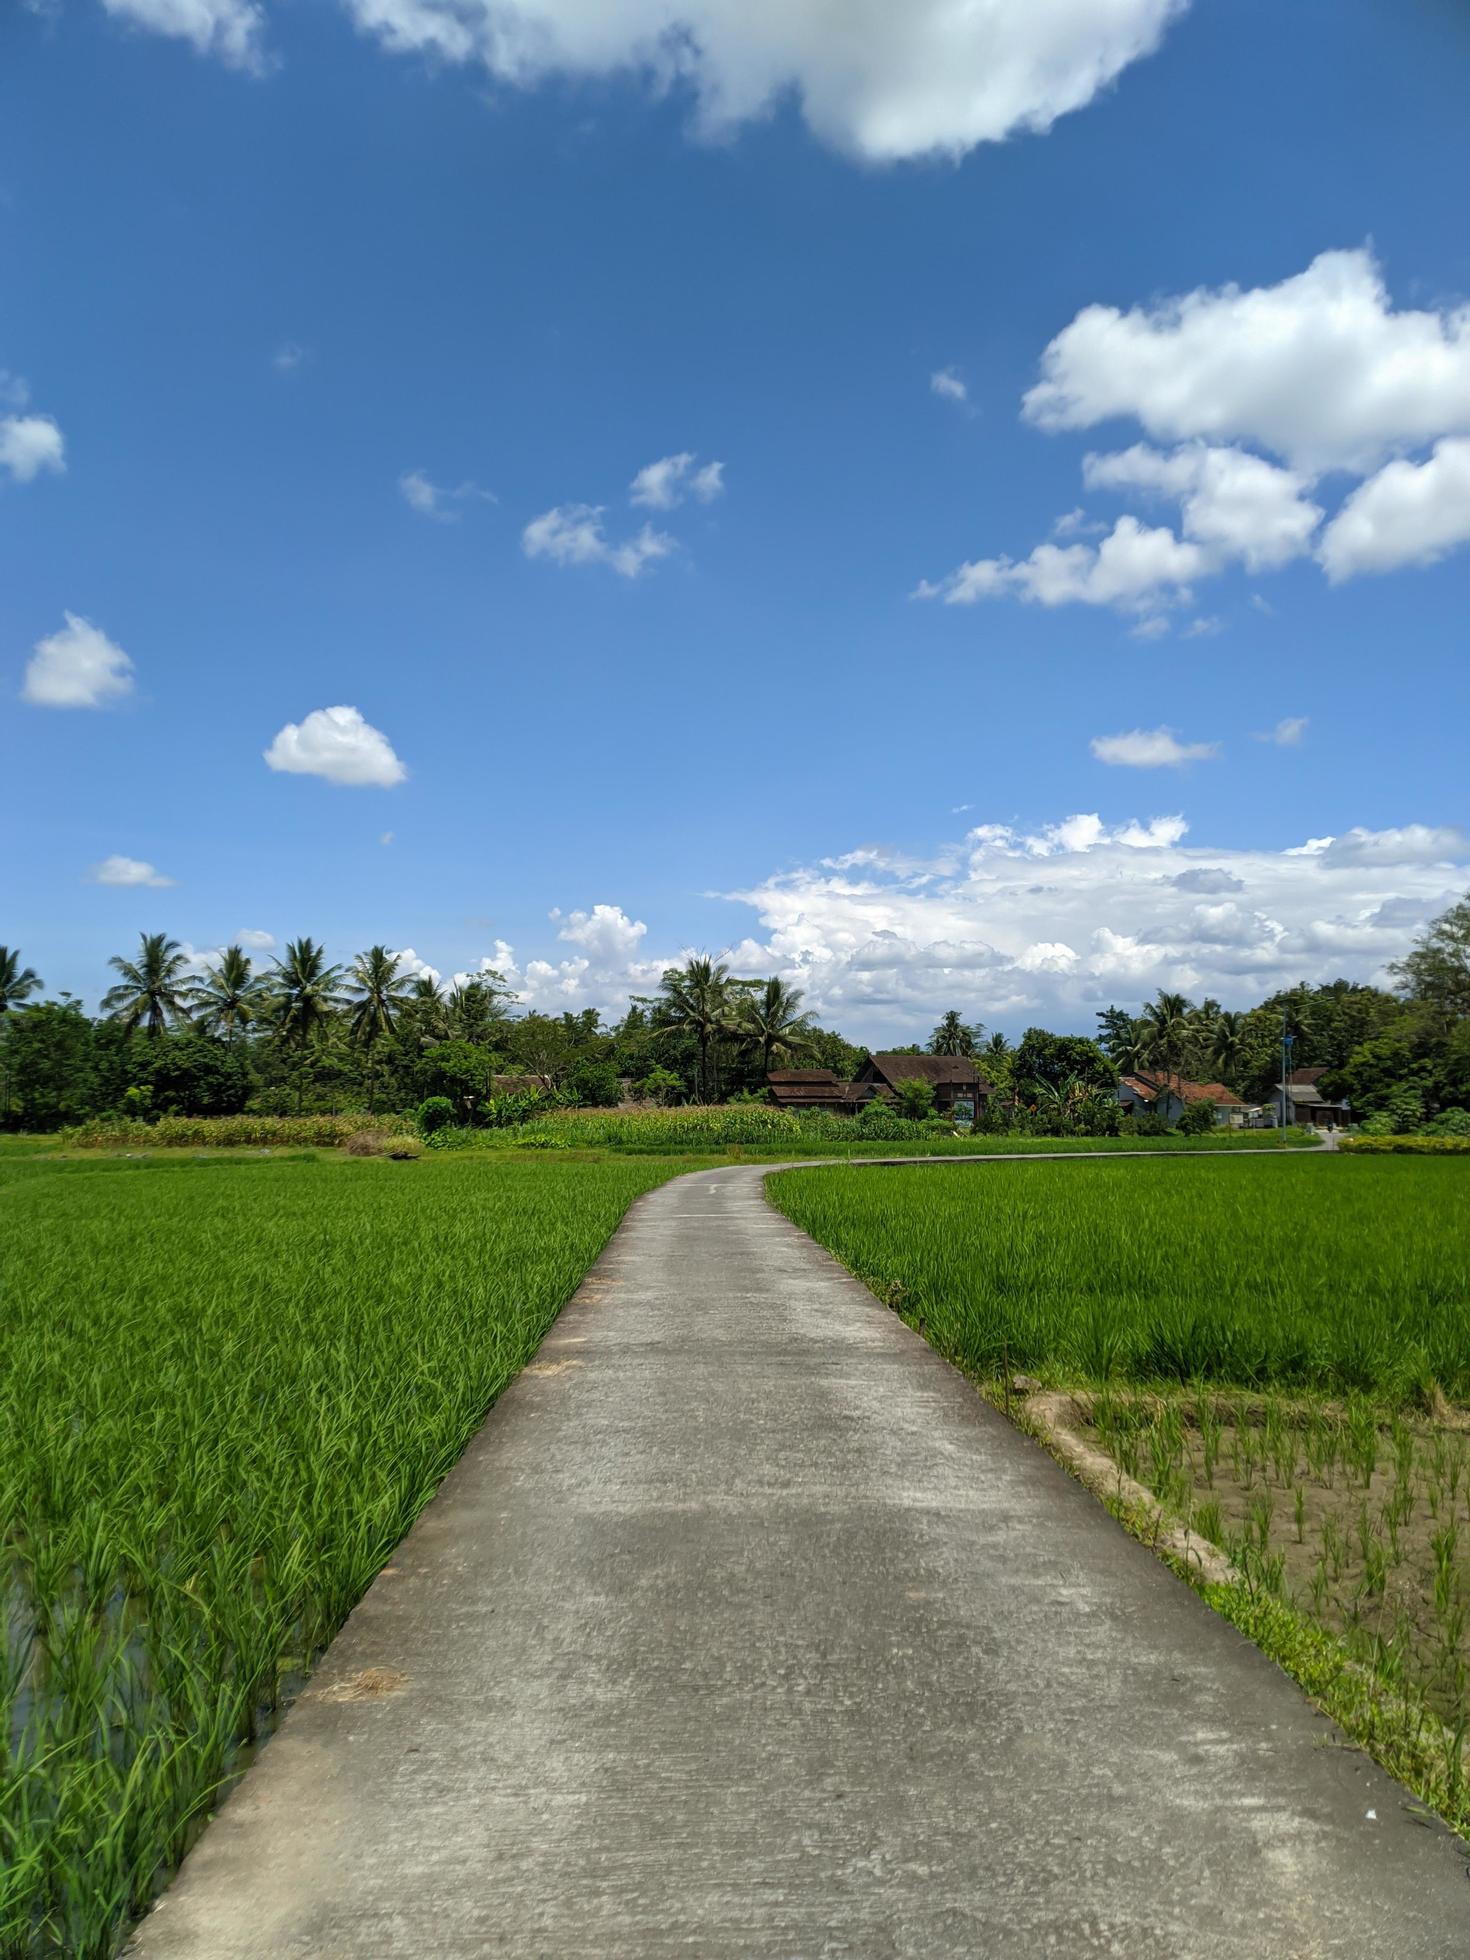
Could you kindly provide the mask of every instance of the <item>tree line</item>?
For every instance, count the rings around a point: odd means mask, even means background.
[[[497,1097],[614,1105],[629,1084],[641,1100],[710,1102],[764,1096],[768,1072],[783,1065],[825,1068],[850,1081],[869,1051],[818,1025],[800,990],[778,977],[740,978],[721,961],[699,956],[665,972],[655,993],[632,998],[624,1015],[606,1025],[594,1010],[549,1015],[520,1009],[500,973],[489,970],[445,989],[379,944],[338,965],[315,939],[302,936],[261,967],[237,944],[196,973],[177,942],[158,932],[108,963],[114,979],[94,1018],[70,994],[43,1000],[43,982],[16,950],[0,947],[0,1118],[13,1127],[44,1129],[106,1113],[187,1115],[412,1109],[428,1097],[445,1098],[461,1120],[482,1120]],[[1281,1076],[1283,1032],[1290,1036],[1289,1065],[1324,1068],[1323,1088],[1381,1126],[1405,1129],[1470,1108],[1470,896],[1433,922],[1392,972],[1394,991],[1344,980],[1278,991],[1247,1011],[1164,991],[1135,1012],[1112,1005],[1098,1013],[1096,1039],[1032,1028],[1016,1044],[951,1008],[923,1046],[893,1051],[970,1056],[1006,1106],[1075,1129],[1104,1124],[1120,1075],[1144,1073],[1220,1083],[1245,1102],[1265,1102]]]

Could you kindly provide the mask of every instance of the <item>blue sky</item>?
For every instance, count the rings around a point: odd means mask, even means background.
[[[59,0],[6,10],[0,29],[0,678],[9,814],[2,932],[54,987],[97,996],[107,955],[162,927],[197,950],[312,932],[341,956],[381,939],[448,974],[497,963],[536,1006],[613,1006],[691,946],[798,979],[827,1019],[864,1039],[903,1038],[951,1003],[993,1027],[1088,1026],[1095,1005],[1175,984],[1240,1005],[1289,980],[1377,974],[1470,873],[1465,784],[1470,600],[1469,23],[1449,1],[1059,0],[1049,8],[981,0],[965,24],[939,6],[709,0],[259,0]]]

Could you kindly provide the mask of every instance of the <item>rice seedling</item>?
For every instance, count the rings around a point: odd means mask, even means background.
[[[776,1204],[878,1290],[900,1281],[906,1318],[923,1319],[932,1344],[975,1373],[994,1375],[1006,1354],[1012,1366],[1053,1381],[1189,1382],[1360,1392],[1349,1418],[1350,1442],[1363,1482],[1370,1481],[1379,1448],[1375,1395],[1407,1395],[1427,1372],[1450,1397],[1470,1396],[1470,1346],[1463,1334],[1470,1294],[1470,1165],[1460,1159],[1297,1157],[1269,1161],[1245,1158],[1205,1165],[1164,1160],[872,1170],[825,1168],[779,1174],[769,1185]]]
[[[104,1960],[187,1846],[190,1836],[461,1451],[496,1396],[529,1355],[633,1197],[684,1164],[454,1161],[399,1164],[381,1158],[251,1162],[28,1161],[1,1165],[0,1510],[0,1954]]]

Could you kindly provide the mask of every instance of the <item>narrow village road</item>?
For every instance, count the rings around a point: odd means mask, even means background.
[[[1470,1885],[1463,1848],[1307,1705],[1293,1684],[1112,1522],[1100,1506],[762,1197],[763,1168],[735,1166],[684,1177],[643,1198],[334,1644],[311,1684],[129,1949],[145,1960],[467,1960],[468,1956],[1120,1955],[1132,1960],[1336,1956],[1432,1960],[1470,1951]]]

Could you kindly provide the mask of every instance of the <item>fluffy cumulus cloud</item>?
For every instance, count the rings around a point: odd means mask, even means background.
[[[57,424],[48,416],[26,414],[0,417],[0,470],[6,471],[15,483],[28,483],[44,471],[59,473],[65,469],[64,439]]]
[[[1221,560],[1235,558],[1252,570],[1274,568],[1308,552],[1323,512],[1304,495],[1308,479],[1241,449],[1193,443],[1166,453],[1141,443],[1115,455],[1087,455],[1083,467],[1083,482],[1089,489],[1134,490],[1179,501],[1183,533]]]
[[[236,936],[237,942],[247,951],[259,953],[272,951],[277,943],[275,936],[269,932],[261,929],[247,929],[240,930]]]
[[[529,88],[549,76],[642,75],[657,89],[685,88],[693,95],[699,131],[717,135],[793,99],[816,136],[839,150],[873,161],[962,154],[978,144],[1048,127],[1060,116],[1083,107],[1131,63],[1152,52],[1188,0],[965,0],[905,0],[843,0],[609,0],[594,6],[583,0],[344,0],[360,26],[397,52],[428,52],[447,61],[481,63],[501,82]]]
[[[408,772],[383,733],[369,724],[355,706],[337,706],[311,711],[300,724],[286,723],[263,754],[270,769],[281,772],[313,775],[340,786],[393,787],[406,779]]]
[[[1123,516],[1100,543],[1040,544],[1021,562],[1002,557],[966,562],[939,582],[922,581],[915,596],[941,599],[948,604],[972,604],[984,599],[1012,596],[1050,607],[1079,602],[1137,610],[1188,602],[1191,583],[1210,567],[1202,548],[1178,537],[1167,527],[1148,527],[1131,516]]]
[[[874,851],[785,872],[729,897],[757,914],[760,931],[740,941],[750,971],[775,970],[802,987],[823,1019],[863,1039],[922,1037],[949,1005],[1010,1032],[1032,1023],[1090,1029],[1092,1013],[1112,1001],[1135,1003],[1160,986],[1247,1006],[1280,985],[1346,976],[1381,979],[1421,926],[1470,881],[1470,837],[1451,829],[1416,824],[1384,832],[1359,831],[1278,850],[1212,849],[1192,842],[1182,816],[1111,825],[1086,812],[1026,834],[1004,825],[983,825],[926,858]]]
[[[22,698],[33,705],[61,708],[96,708],[133,691],[133,664],[126,653],[88,620],[67,611],[62,630],[37,642],[26,669],[22,687]]]
[[[629,491],[630,502],[637,506],[665,510],[677,507],[688,494],[703,503],[710,503],[724,491],[724,462],[715,460],[701,466],[693,452],[680,452],[646,465],[634,478]]]
[[[952,366],[931,373],[930,379],[930,391],[941,398],[964,404],[968,399],[968,386]]]
[[[525,1009],[553,1014],[595,1008],[610,1014],[622,1014],[631,994],[652,991],[664,970],[688,954],[672,951],[661,957],[648,957],[642,949],[647,927],[614,904],[599,903],[585,911],[551,912],[561,941],[578,949],[562,959],[518,958],[514,946],[499,938],[477,967],[455,972],[452,980],[459,986],[487,971],[499,974]]]
[[[1204,288],[1134,308],[1088,305],[1046,346],[1039,379],[1022,400],[1025,418],[1048,433],[1088,430],[1126,418],[1153,440],[1083,458],[1083,483],[1092,492],[1178,505],[1178,535],[1123,516],[1101,546],[1042,544],[1020,561],[998,556],[971,560],[918,592],[959,602],[1006,596],[1147,611],[1153,637],[1170,630],[1164,609],[1193,580],[1238,566],[1256,574],[1314,555],[1332,581],[1433,562],[1470,541],[1470,306],[1397,309],[1370,249],[1324,252],[1303,271],[1270,286]],[[1056,522],[1054,540],[1102,535],[1079,507]],[[1116,540],[1125,576],[1108,578],[1103,556]],[[1142,582],[1148,554],[1160,568],[1151,588]]]
[[[1329,578],[1335,583],[1359,573],[1382,573],[1404,566],[1430,564],[1470,540],[1470,437],[1440,440],[1429,460],[1417,464],[1408,460],[1392,461],[1353,492],[1324,533],[1320,556]]]
[[[1173,729],[1160,727],[1152,730],[1140,730],[1093,738],[1090,745],[1094,757],[1109,765],[1143,768],[1180,767],[1190,762],[1211,759],[1219,753],[1218,743],[1182,743]]]
[[[253,0],[102,0],[108,13],[139,28],[188,42],[198,54],[214,56],[230,66],[252,73],[262,73],[267,65],[264,50],[265,14]]]
[[[636,578],[651,564],[674,551],[675,539],[645,523],[638,534],[616,543],[606,535],[603,506],[570,504],[555,507],[528,523],[522,532],[522,546],[526,556],[565,566],[601,565],[628,579]]]
[[[105,886],[135,888],[165,888],[173,886],[176,881],[163,874],[150,863],[114,853],[90,868],[87,881]]]
[[[1114,418],[1135,418],[1156,441],[1252,442],[1309,475],[1337,467],[1362,474],[1398,451],[1470,426],[1470,307],[1432,311],[1395,310],[1371,250],[1323,252],[1306,270],[1270,287],[1202,289],[1125,312],[1103,304],[1087,306],[1042,354],[1042,379],[1025,395],[1024,414],[1044,430],[1087,429]]]

